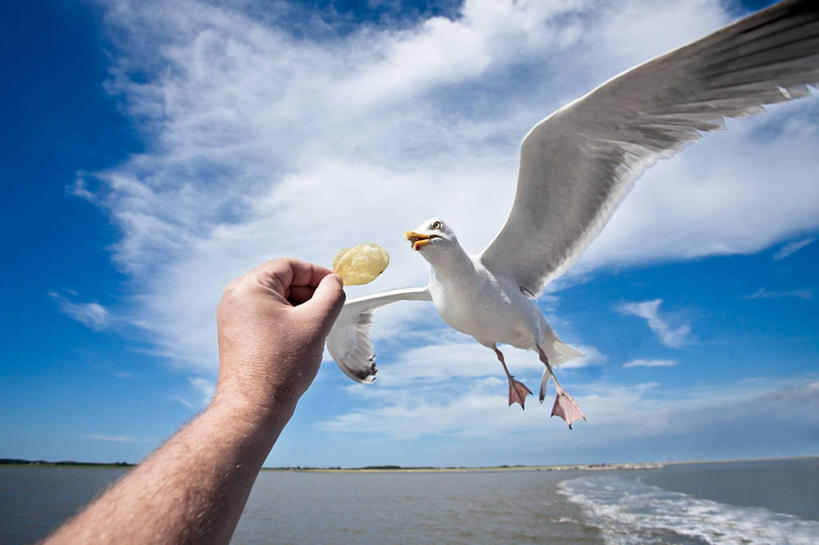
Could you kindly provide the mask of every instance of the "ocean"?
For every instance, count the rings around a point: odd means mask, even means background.
[[[394,471],[379,473],[349,472],[345,473],[261,471],[232,542],[236,544],[525,544],[641,544],[819,545],[819,457],[768,461],[674,464],[659,469],[538,471],[526,470],[423,472]],[[0,544],[34,542],[122,474],[124,470],[103,468],[0,466]]]

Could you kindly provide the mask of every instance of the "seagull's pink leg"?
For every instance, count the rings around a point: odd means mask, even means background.
[[[558,416],[565,420],[571,430],[574,421],[581,419],[586,420],[584,413],[573,399],[565,391],[559,384],[546,355],[538,345],[537,350],[541,360],[547,368],[549,374],[554,380],[557,393],[552,410],[551,416]],[[545,394],[545,389],[541,387],[541,402]]]
[[[492,346],[497,356],[503,367],[509,382],[509,407],[514,403],[519,403],[522,409],[524,409],[525,397],[532,394],[532,393],[522,382],[516,381],[512,375],[509,372],[505,363],[504,357],[500,350],[496,346]]]

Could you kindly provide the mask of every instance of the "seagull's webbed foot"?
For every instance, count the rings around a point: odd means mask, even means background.
[[[491,346],[495,352],[498,359],[502,365],[505,373],[509,382],[509,407],[514,403],[519,403],[522,409],[525,409],[525,399],[527,395],[531,395],[533,393],[523,383],[518,381],[510,374],[506,365],[504,357],[501,351],[494,345]]]
[[[572,429],[573,422],[581,419],[586,420],[584,413],[570,395],[565,392],[561,387],[557,386],[557,393],[554,404],[552,409],[551,416],[558,416],[567,422],[569,429]]]
[[[548,384],[550,377],[554,380],[557,393],[554,404],[552,409],[551,416],[558,416],[567,422],[569,429],[572,429],[572,424],[576,421],[581,419],[586,420],[584,413],[570,395],[565,392],[558,382],[547,356],[541,348],[537,345],[537,350],[546,368],[543,375],[539,396],[541,404],[545,397]]]
[[[521,408],[525,408],[524,404],[527,395],[531,395],[532,393],[526,385],[516,380],[510,374],[508,378],[509,382],[509,407],[514,403],[520,404]]]

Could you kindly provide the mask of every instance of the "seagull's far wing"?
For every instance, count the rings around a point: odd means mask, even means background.
[[[357,382],[374,382],[376,373],[375,356],[369,337],[369,331],[374,311],[384,305],[403,300],[430,301],[431,299],[428,288],[419,288],[395,290],[363,297],[346,302],[327,339],[327,348],[334,359],[344,373]]]
[[[522,141],[518,184],[513,208],[502,230],[480,256],[486,268],[517,281],[523,290],[534,295],[569,266],[600,231],[639,175],[660,158],[669,157],[703,132],[723,128],[724,117],[740,117],[763,111],[762,105],[807,96],[819,80],[819,3],[815,0],[784,1],[718,31],[702,39],[622,73],[538,123]]]

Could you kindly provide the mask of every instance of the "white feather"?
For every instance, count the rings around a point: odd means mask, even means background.
[[[404,300],[427,301],[431,300],[428,289],[424,287],[389,291],[359,298],[346,302],[327,339],[328,350],[341,369],[352,379],[358,382],[374,382],[376,373],[375,356],[369,336],[369,332],[374,311],[380,307],[395,302]]]

